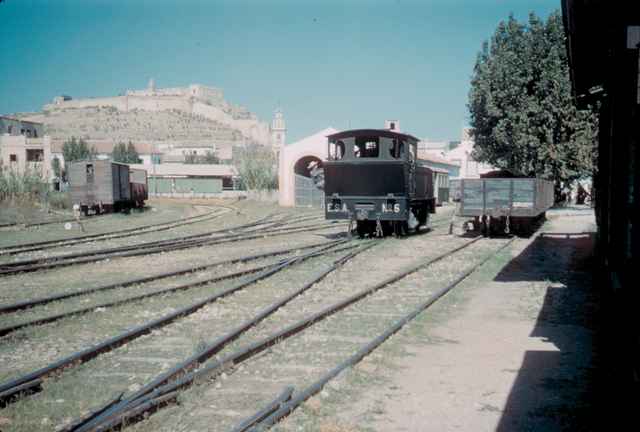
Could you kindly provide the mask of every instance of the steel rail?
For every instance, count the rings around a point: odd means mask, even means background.
[[[152,241],[128,246],[115,247],[90,251],[79,252],[61,255],[56,255],[26,260],[17,261],[0,264],[0,268],[7,268],[23,266],[73,258],[112,253],[145,248],[163,245],[169,245],[187,240],[203,237],[239,229],[250,228],[267,222],[261,220],[230,228],[220,229],[203,233],[184,236],[169,239]]]
[[[30,252],[47,250],[72,245],[109,240],[146,234],[159,232],[183,226],[212,220],[220,217],[228,212],[213,212],[196,216],[192,218],[186,218],[179,222],[169,222],[161,224],[157,224],[105,233],[91,235],[67,239],[63,239],[41,242],[36,246],[15,245],[8,247],[0,247],[0,256],[5,255],[15,255]]]
[[[262,271],[273,266],[275,264],[268,264],[257,267],[238,271],[224,275],[197,281],[163,289],[109,302],[98,304],[91,306],[31,320],[3,327],[0,327],[0,337],[7,335],[24,328],[51,323],[62,319],[85,314],[93,312],[97,309],[114,307],[152,297],[190,289],[205,285],[232,279]]]
[[[321,310],[262,339],[249,344],[197,370],[185,373],[182,377],[157,388],[151,392],[130,402],[119,412],[115,414],[116,409],[131,399],[130,397],[94,419],[87,427],[81,428],[76,432],[93,431],[106,431],[121,426],[123,420],[131,418],[129,410],[135,410],[138,405],[147,404],[152,400],[190,385],[197,380],[202,380],[220,373],[299,333],[309,327],[317,323],[380,290],[418,271],[446,258],[483,238],[477,237],[453,249],[426,261],[415,264],[395,274],[376,284]]]
[[[305,245],[247,256],[218,261],[193,267],[184,268],[177,270],[129,280],[71,292],[55,294],[45,297],[38,298],[5,305],[0,305],[0,314],[4,314],[30,308],[36,306],[73,297],[92,294],[92,293],[126,287],[145,283],[157,280],[195,272],[218,266],[227,264],[244,263],[260,259],[284,254],[299,250],[303,250],[324,245],[327,242],[321,242],[308,245]]]
[[[148,255],[157,253],[178,251],[184,249],[228,243],[295,233],[306,231],[311,231],[320,230],[333,227],[325,223],[292,228],[271,229],[251,235],[244,233],[236,234],[208,239],[186,242],[179,242],[175,244],[157,246],[146,248],[136,248],[133,250],[122,252],[114,252],[104,255],[94,255],[81,259],[74,259],[55,261],[47,263],[35,264],[12,268],[7,268],[3,270],[0,265],[0,276],[56,268],[102,261],[107,259]]]
[[[185,244],[189,241],[194,241],[217,234],[226,233],[226,235],[202,240],[216,240],[241,236],[247,233],[246,230],[250,228],[255,230],[248,233],[256,231],[256,227],[262,225],[270,225],[274,227],[282,226],[290,220],[274,221],[269,221],[270,215],[256,221],[233,227],[219,229],[202,233],[162,240],[142,243],[129,246],[95,250],[63,255],[58,255],[14,262],[0,264],[0,275],[3,268],[8,269],[32,265],[43,264],[64,260],[101,255],[115,254],[131,250],[139,250],[148,248],[165,246],[169,247],[173,245]],[[234,233],[235,229],[243,231],[239,233]],[[299,223],[296,220],[291,223]]]
[[[5,255],[12,255],[55,248],[69,245],[86,243],[147,234],[172,229],[181,226],[213,220],[228,213],[226,212],[211,212],[203,214],[168,222],[148,225],[121,230],[103,233],[99,233],[65,239],[52,240],[27,244],[13,245],[4,247],[0,247],[0,256]],[[190,236],[183,237],[179,237],[179,239],[200,237],[239,228],[238,226],[230,229],[220,229]],[[317,218],[317,216],[311,217],[299,217],[289,222],[296,223],[301,220]],[[265,221],[276,216],[272,214],[260,220]],[[221,208],[233,211],[234,208],[221,206]],[[276,223],[281,221],[275,220],[270,223]],[[153,229],[148,229],[158,226],[161,228]],[[149,242],[148,244],[153,244],[158,242]],[[31,246],[35,247],[25,249]]]
[[[283,259],[276,263],[273,263],[238,271],[223,275],[200,280],[158,290],[104,303],[98,304],[53,315],[39,318],[3,327],[0,327],[0,336],[4,336],[24,328],[51,323],[66,318],[85,314],[93,312],[97,309],[113,307],[141,300],[152,297],[171,293],[179,291],[184,291],[193,288],[256,273],[277,265],[284,263],[287,259]],[[297,248],[297,250],[312,248],[308,246],[304,248]],[[326,242],[320,246],[326,245]]]
[[[403,317],[390,326],[389,328],[365,345],[353,355],[328,372],[315,382],[301,391],[293,398],[289,402],[285,403],[273,413],[253,428],[251,430],[256,432],[266,430],[295,410],[298,406],[314,395],[321,391],[326,384],[346,369],[356,364],[378,347],[390,337],[402,329],[405,325],[413,320],[424,311],[430,307],[450,291],[466,279],[479,268],[513,242],[513,237],[498,249],[464,272],[446,286],[432,294],[429,298]]]
[[[285,403],[291,400],[294,389],[294,386],[287,386],[280,395],[278,395],[275,399],[271,401],[262,409],[253,415],[243,421],[235,427],[233,428],[232,432],[245,432],[254,426],[258,424],[267,418],[281,407]]]
[[[303,262],[300,258],[311,255],[316,256],[320,252],[331,253],[330,249],[347,241],[339,240],[330,243],[316,251],[286,261],[282,264],[273,266],[246,280],[238,283],[220,292],[207,297],[195,303],[188,305],[168,314],[141,325],[135,327],[86,349],[77,352],[37,370],[0,384],[0,408],[16,399],[19,395],[35,391],[42,384],[42,379],[56,372],[81,364],[98,356],[103,353],[110,351],[153,330],[167,325],[178,319],[192,314],[206,305],[239,291],[246,287],[281,271],[288,267]]]
[[[224,215],[224,212],[210,212],[175,221],[148,225],[103,233],[99,233],[65,239],[50,240],[41,242],[30,243],[0,247],[0,256],[5,255],[11,255],[65,246],[75,244],[85,243],[144,234],[170,229],[188,224],[197,223],[217,218]],[[255,222],[235,227],[219,229],[213,231],[176,238],[180,240],[200,237],[247,227],[256,226]],[[297,223],[301,221],[318,218],[317,214],[312,216],[303,216],[291,219],[275,220],[269,223]],[[140,233],[134,232],[161,225],[171,225],[154,230],[150,230]],[[264,223],[278,215],[273,214],[257,220]],[[142,243],[147,245],[174,240],[174,239]],[[220,207],[224,209],[233,210],[231,207]],[[192,220],[197,218],[204,218],[206,219]],[[52,247],[37,247],[40,246],[50,246]],[[30,261],[41,261],[36,259]]]
[[[224,335],[219,337],[205,347],[199,352],[189,357],[160,375],[128,397],[85,424],[73,431],[80,432],[89,430],[125,411],[129,411],[139,404],[146,401],[145,397],[155,390],[202,364],[244,333],[311,288],[354,257],[374,246],[377,242],[371,242],[363,246],[348,246],[343,249],[358,247],[358,250],[349,253],[335,260],[331,266],[320,272],[300,288],[289,294],[263,309],[255,316],[242,323]],[[336,252],[340,249],[333,249],[332,252]],[[173,390],[178,391],[178,387]]]
[[[36,263],[18,266],[10,265],[0,265],[0,276],[55,268],[101,261],[106,259],[137,256],[153,254],[163,252],[170,252],[190,248],[240,241],[290,234],[305,231],[311,231],[324,229],[333,227],[334,225],[324,223],[322,224],[315,224],[290,228],[285,227],[268,229],[262,232],[252,231],[248,233],[240,233],[206,239],[201,239],[184,242],[176,242],[169,244],[159,245],[155,245],[148,247],[133,247],[121,249],[116,248],[107,253],[101,255],[98,253],[89,253],[88,256],[81,254],[76,254],[71,258],[67,256],[55,258],[48,262]]]
[[[102,413],[116,404],[121,400],[125,393],[120,393],[119,395],[112,399],[107,402],[97,409],[78,419],[70,424],[56,430],[56,432],[68,432],[73,430],[85,423],[93,419]]]
[[[151,228],[161,226],[189,221],[199,218],[220,214],[219,212],[213,211],[203,213],[185,218],[178,219],[171,221],[161,222],[133,227],[120,230],[76,236],[64,239],[56,239],[37,242],[10,245],[6,246],[0,247],[0,255],[4,254],[8,251],[15,249],[29,248],[34,247],[51,245],[51,244],[70,241],[93,239],[99,237],[117,234],[127,233]],[[219,208],[230,210],[234,210],[234,208],[220,206]],[[70,222],[76,222],[75,218],[67,221]]]

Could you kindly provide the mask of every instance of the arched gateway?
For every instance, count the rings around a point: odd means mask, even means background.
[[[338,131],[333,128],[327,128],[301,140],[283,147],[280,153],[279,166],[279,202],[281,206],[309,206],[318,207],[323,205],[323,192],[317,189],[311,177],[311,170],[316,166],[321,166],[327,158],[327,136]]]

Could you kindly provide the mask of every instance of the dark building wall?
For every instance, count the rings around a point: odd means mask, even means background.
[[[606,296],[603,304],[608,314],[604,324],[606,346],[604,350],[612,373],[616,377],[612,402],[623,407],[626,401],[635,400],[623,396],[629,389],[637,401],[640,395],[640,287],[638,255],[640,251],[639,204],[640,183],[638,173],[640,133],[640,1],[614,2],[599,0],[563,0],[562,5],[574,95],[579,106],[599,106],[598,170],[594,178],[596,213],[598,228],[597,256],[599,265],[595,275]]]
[[[0,116],[0,134],[6,134],[14,136],[23,135],[34,138],[41,137],[44,135],[44,126],[39,123],[23,121],[7,117]]]

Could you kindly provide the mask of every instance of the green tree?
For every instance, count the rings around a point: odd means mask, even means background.
[[[120,162],[125,163],[127,158],[126,151],[126,147],[124,143],[120,142],[120,143],[115,144],[111,154],[111,159],[116,162]]]
[[[66,163],[82,160],[88,160],[95,159],[97,152],[94,146],[89,147],[87,143],[82,138],[78,139],[73,137],[63,143],[63,156]]]
[[[597,120],[593,110],[579,111],[573,104],[561,14],[555,11],[544,23],[532,12],[527,23],[520,23],[511,15],[507,21],[499,24],[490,42],[485,42],[476,62],[472,78],[469,99],[470,121],[475,142],[474,155],[476,159],[519,174],[542,177],[554,180],[557,190],[574,180],[592,175],[595,168],[595,146],[597,138]]]
[[[54,176],[60,179],[63,177],[63,172],[61,163],[59,158],[57,157],[53,157],[51,161],[51,165]]]
[[[131,141],[129,141],[129,142],[126,149],[127,157],[127,163],[132,163],[137,164],[142,162],[137,151]]]
[[[268,148],[256,144],[251,146],[234,148],[233,155],[233,163],[237,170],[243,184],[249,190],[272,190],[277,189],[278,185],[277,172],[277,167],[274,153]]]
[[[142,162],[138,155],[137,151],[131,141],[126,145],[121,142],[115,145],[112,151],[111,157],[113,161],[122,163],[135,164]]]
[[[200,155],[193,153],[185,153],[185,164],[218,164],[220,161],[218,157],[211,151],[207,151],[205,155]]]

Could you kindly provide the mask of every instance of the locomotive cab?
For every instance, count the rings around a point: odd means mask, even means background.
[[[435,213],[435,199],[433,189],[433,172],[417,159],[417,138],[408,135],[386,130],[361,129],[341,132],[328,136],[328,160],[324,165],[325,216],[329,220],[343,219],[354,221],[360,236],[391,234],[404,235],[410,230],[416,230],[427,224],[429,213]]]

